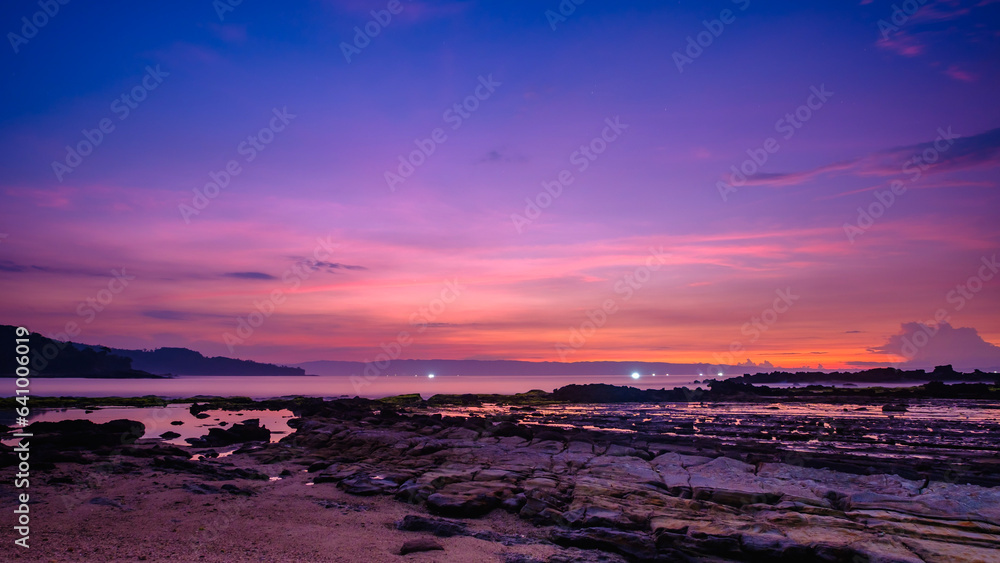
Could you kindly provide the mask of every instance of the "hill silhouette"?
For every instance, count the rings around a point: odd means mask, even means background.
[[[32,376],[39,377],[143,378],[156,378],[173,375],[305,375],[304,369],[222,357],[207,357],[196,351],[184,348],[161,348],[153,350],[139,350],[117,349],[104,346],[88,345],[54,340],[37,333],[30,333],[29,341]],[[16,326],[0,325],[0,342],[10,343],[0,347],[0,376],[14,376],[16,367],[13,343],[16,338]]]

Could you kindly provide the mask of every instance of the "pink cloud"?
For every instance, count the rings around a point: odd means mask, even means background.
[[[27,199],[35,205],[40,207],[57,208],[67,208],[71,205],[73,197],[79,192],[76,188],[66,187],[59,187],[52,189],[9,188],[5,191],[7,195],[14,197]]]
[[[962,69],[956,65],[951,65],[945,72],[946,75],[956,80],[972,83],[978,81],[978,76],[968,71]]]
[[[900,55],[910,57],[914,57],[923,54],[926,50],[926,46],[913,36],[902,32],[897,32],[888,38],[879,40],[876,45],[881,48],[892,51]]]

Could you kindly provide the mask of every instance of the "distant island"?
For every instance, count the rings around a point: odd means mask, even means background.
[[[161,348],[154,350],[128,350],[58,341],[36,333],[31,333],[29,339],[31,366],[34,377],[68,378],[73,377],[93,378],[150,379],[166,378],[176,375],[216,375],[235,376],[268,375],[274,376],[307,375],[302,368],[279,366],[265,363],[221,357],[207,357],[198,352],[184,348]],[[2,346],[0,350],[0,377],[13,377],[16,369],[13,346]],[[16,326],[0,325],[0,338],[4,342],[14,343]]]
[[[246,360],[242,360],[225,357],[207,357],[196,351],[185,348],[166,347],[150,350],[108,349],[115,355],[129,359],[135,368],[156,373],[179,375],[184,375],[283,376],[306,376],[306,371],[299,367],[289,367]],[[90,346],[85,348],[98,348]]]
[[[977,369],[969,374],[955,371],[951,365],[936,366],[930,373],[922,369],[912,370],[904,370],[888,367],[870,369],[856,372],[798,372],[794,373],[778,371],[768,373],[746,374],[740,377],[729,378],[725,381],[753,384],[798,383],[804,384],[825,383],[920,383],[932,381],[949,382],[994,382],[1000,380],[1000,374],[984,372]]]

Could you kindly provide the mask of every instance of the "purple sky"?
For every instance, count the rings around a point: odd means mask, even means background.
[[[0,10],[9,45],[1,57],[3,105],[0,109],[0,281],[2,321],[51,335],[68,332],[77,341],[124,347],[187,346],[209,354],[282,362],[328,359],[366,360],[402,338],[399,357],[555,360],[643,360],[843,367],[911,361],[915,366],[947,361],[964,368],[1000,366],[1000,282],[989,265],[1000,250],[998,167],[1000,152],[1000,1],[933,2],[894,19],[892,1],[816,6],[790,2],[586,2],[558,18],[559,3],[375,1],[305,2],[283,10],[246,1],[219,16],[210,1],[181,6],[111,2],[98,8],[70,2],[31,33],[37,2],[7,2]],[[228,167],[231,177],[216,197],[202,200],[196,194]],[[77,161],[67,146],[89,152]],[[400,156],[418,165],[400,171]],[[355,37],[368,24],[375,37]],[[388,24],[372,24],[372,9]]]

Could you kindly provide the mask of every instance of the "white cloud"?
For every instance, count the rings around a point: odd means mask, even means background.
[[[902,323],[900,333],[890,336],[887,342],[881,346],[870,350],[877,353],[891,354],[907,358],[899,367],[914,369],[927,369],[939,365],[951,364],[957,371],[971,371],[975,369],[991,371],[1000,369],[1000,346],[987,342],[979,335],[976,329],[969,327],[954,328],[950,324],[943,322],[935,326],[917,322]]]

